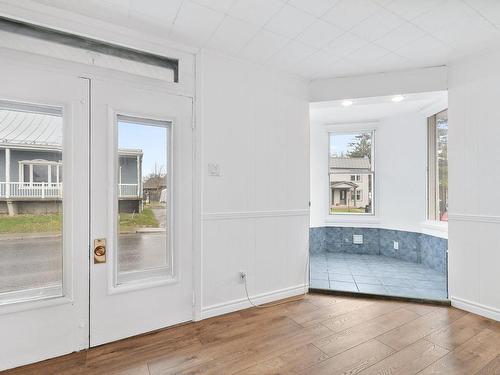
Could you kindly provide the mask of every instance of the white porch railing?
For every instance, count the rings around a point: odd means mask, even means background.
[[[62,183],[48,183],[42,182],[38,183],[12,182],[8,183],[0,182],[0,197],[9,198],[35,198],[39,199],[52,198],[62,198],[62,192],[63,190]]]
[[[138,185],[136,184],[118,184],[118,189],[119,197],[138,197],[139,195]]]
[[[0,198],[10,198],[27,199],[31,198],[42,199],[61,199],[63,195],[63,183],[47,183],[43,182],[39,183],[19,182],[12,182],[8,183],[4,182],[0,182]],[[137,184],[119,184],[118,186],[119,198],[139,198],[139,189]]]

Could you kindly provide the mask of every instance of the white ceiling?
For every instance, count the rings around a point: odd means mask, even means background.
[[[500,45],[500,0],[86,0],[34,0],[37,2],[162,36],[176,42],[220,51],[226,54],[273,66],[311,79],[325,77],[346,76],[432,66],[443,65],[461,56],[484,51]]]
[[[352,99],[353,105],[346,107],[342,105],[342,100],[313,103],[310,104],[310,119],[313,124],[323,124],[327,123],[336,124],[356,123],[374,121],[407,113],[426,112],[433,109],[437,111],[447,107],[447,91],[440,91],[438,92],[433,92],[409,94],[403,95],[405,100],[395,103],[392,100],[393,96],[386,96],[356,99]]]

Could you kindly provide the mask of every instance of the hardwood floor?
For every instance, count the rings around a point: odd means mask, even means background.
[[[500,323],[453,308],[400,302],[309,294],[301,300],[263,309],[254,308],[206,320],[131,338],[99,347],[8,371],[4,374],[96,374],[119,375],[202,374],[236,374],[240,375],[261,374],[405,374],[500,374]]]

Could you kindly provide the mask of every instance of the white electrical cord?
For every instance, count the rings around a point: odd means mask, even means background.
[[[307,254],[305,271],[304,278],[304,286],[305,290],[303,294],[295,298],[272,304],[270,303],[262,305],[259,305],[253,302],[250,297],[248,292],[247,281],[247,273],[242,277],[247,300],[253,307],[260,308],[265,308],[277,306],[292,302],[298,301],[304,299],[304,298],[308,292],[307,288],[309,279],[309,250],[308,248],[306,254]]]

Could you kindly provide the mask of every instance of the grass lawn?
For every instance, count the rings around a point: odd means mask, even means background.
[[[20,215],[14,216],[0,215],[0,233],[32,233],[55,232],[60,232],[62,227],[62,215],[57,214],[47,215]],[[141,214],[120,213],[120,231],[133,231],[138,228],[155,228],[160,226],[155,217],[151,208],[144,208]]]
[[[132,231],[138,228],[158,228],[159,224],[155,217],[151,208],[145,207],[140,214],[120,213],[120,232],[128,231]]]
[[[29,233],[52,232],[60,232],[62,227],[61,220],[63,216],[56,214],[51,215],[34,215],[0,216],[0,233]]]
[[[331,209],[331,213],[365,213],[365,209],[363,208],[345,207],[334,207],[332,208]]]

